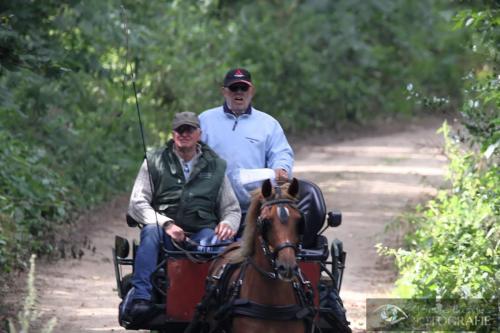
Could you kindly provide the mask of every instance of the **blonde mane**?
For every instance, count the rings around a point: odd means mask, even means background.
[[[245,228],[240,243],[240,247],[237,249],[228,253],[227,256],[229,262],[234,263],[242,262],[246,258],[254,254],[254,243],[256,235],[256,222],[261,210],[263,197],[259,188],[253,192],[250,206],[245,219]],[[294,198],[287,193],[290,183],[286,183],[280,186],[282,190],[282,197],[290,199]],[[274,195],[274,187],[272,195]]]

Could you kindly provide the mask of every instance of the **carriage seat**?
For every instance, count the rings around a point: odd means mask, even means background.
[[[302,243],[304,249],[313,249],[318,248],[318,233],[325,223],[326,211],[326,206],[323,195],[320,188],[315,184],[309,181],[300,179],[299,181],[298,206],[302,212],[304,217],[303,239]]]

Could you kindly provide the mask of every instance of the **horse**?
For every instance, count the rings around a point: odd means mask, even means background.
[[[245,220],[245,227],[241,242],[228,247],[223,254],[217,257],[211,265],[208,276],[205,295],[197,308],[197,321],[192,323],[185,332],[224,332],[243,333],[256,332],[279,333],[305,333],[314,331],[313,322],[315,312],[312,287],[300,270],[296,258],[298,252],[303,220],[302,214],[296,204],[296,197],[299,189],[298,182],[295,178],[289,183],[273,186],[270,180],[264,181],[260,190],[253,194],[251,204]]]

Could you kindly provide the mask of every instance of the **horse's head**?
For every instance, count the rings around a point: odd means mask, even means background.
[[[298,192],[298,181],[294,177],[291,183],[280,186],[272,186],[270,180],[266,180],[263,184],[261,190],[262,196],[260,214],[257,219],[257,227],[262,248],[266,256],[270,261],[277,277],[283,280],[288,281],[293,278],[297,270],[296,254],[302,228],[302,216],[296,204],[296,196]]]

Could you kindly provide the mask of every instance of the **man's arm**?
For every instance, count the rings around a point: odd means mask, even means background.
[[[241,212],[239,204],[227,176],[224,176],[224,179],[220,188],[217,201],[218,203],[218,216],[222,217],[215,230],[216,233],[221,240],[227,239],[233,237],[238,230],[241,218]]]
[[[275,170],[277,178],[284,177],[282,176],[290,177],[292,171],[294,159],[294,154],[292,149],[287,140],[283,130],[278,122],[275,119],[275,125],[272,132],[269,136],[266,149],[266,166]]]
[[[168,221],[172,221],[171,219],[161,214],[155,213],[155,211],[151,205],[152,197],[152,190],[149,178],[146,159],[141,166],[133,187],[128,209],[128,214],[134,218],[138,223],[145,224],[155,224],[158,218],[158,223],[161,225]]]

